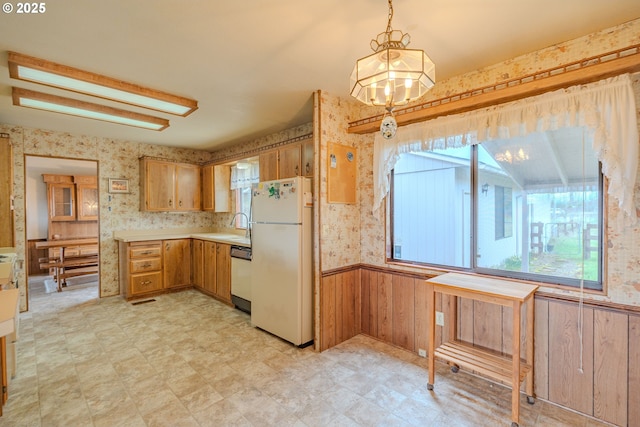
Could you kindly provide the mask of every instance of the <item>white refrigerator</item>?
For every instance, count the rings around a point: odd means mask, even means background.
[[[295,177],[289,179],[261,182],[252,186],[252,264],[251,293],[252,297],[251,318],[252,324],[298,346],[306,345],[313,341],[313,278],[312,261],[313,241],[312,214],[313,202],[310,178]]]

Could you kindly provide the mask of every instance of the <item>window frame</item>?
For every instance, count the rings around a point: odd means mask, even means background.
[[[556,288],[575,290],[581,289],[586,292],[598,294],[606,294],[606,266],[605,262],[607,249],[605,232],[607,228],[606,219],[606,211],[608,199],[604,190],[607,186],[607,180],[602,171],[602,163],[598,160],[598,231],[599,235],[598,266],[598,279],[595,281],[552,276],[534,273],[519,272],[486,268],[477,266],[478,242],[478,201],[479,195],[478,172],[478,144],[474,144],[471,148],[470,165],[471,206],[470,219],[471,223],[470,256],[470,268],[401,259],[394,258],[394,211],[395,167],[391,172],[389,178],[390,182],[389,193],[387,198],[386,233],[388,237],[386,255],[386,263],[393,265],[415,266],[422,269],[447,272],[451,271],[485,275],[534,283]]]

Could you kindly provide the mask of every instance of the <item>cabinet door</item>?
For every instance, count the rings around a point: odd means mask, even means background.
[[[214,168],[214,180],[215,188],[214,193],[215,203],[215,212],[231,212],[231,198],[230,194],[231,172],[230,166],[226,165],[216,165]]]
[[[175,164],[159,161],[144,159],[143,161],[144,169],[142,198],[141,202],[144,210],[153,211],[166,211],[175,210]]]
[[[204,241],[195,239],[192,242],[192,281],[193,285],[200,289],[204,288],[204,262],[203,258],[204,254]]]
[[[176,240],[168,240],[163,242],[164,250],[163,257],[164,261],[163,265],[164,285],[165,288],[188,286],[191,284],[191,254],[190,239],[178,239]]]
[[[259,155],[259,169],[260,181],[266,181],[278,179],[278,150],[273,150]]]
[[[203,261],[204,265],[203,272],[203,279],[204,289],[212,294],[216,293],[216,242],[204,241],[204,252]]]
[[[314,146],[313,139],[308,139],[310,140],[303,141],[301,145],[301,161],[302,175],[306,177],[313,177],[314,173]]]
[[[217,247],[216,260],[216,295],[221,299],[228,302],[231,302],[231,270],[230,245],[226,244],[218,244],[215,246]]]
[[[11,143],[9,138],[4,135],[0,134],[0,247],[13,247],[15,243],[14,240],[14,221],[13,198],[13,152]]]
[[[214,211],[215,207],[215,190],[214,169],[214,165],[210,165],[202,167],[201,172],[202,205],[202,211]]]
[[[176,167],[176,195],[177,199],[175,209],[183,211],[196,211],[201,209],[200,196],[201,196],[200,185],[200,167],[195,165],[188,165],[178,164]]]
[[[49,184],[49,193],[50,213],[52,221],[75,221],[76,217],[75,206],[74,184]]]
[[[78,221],[91,221],[98,220],[98,191],[95,186],[91,185],[78,184],[76,187],[77,191],[77,217]]]
[[[300,161],[301,157],[300,152],[301,147],[300,144],[294,144],[284,147],[279,150],[279,179],[289,178],[301,175]]]

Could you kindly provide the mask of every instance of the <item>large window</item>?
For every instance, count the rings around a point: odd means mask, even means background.
[[[602,176],[598,160],[584,138],[582,128],[566,128],[512,139],[488,141],[478,145],[402,154],[393,171],[391,202],[392,215],[391,220],[392,258],[399,261],[572,286],[580,286],[582,278],[585,288],[602,289]]]

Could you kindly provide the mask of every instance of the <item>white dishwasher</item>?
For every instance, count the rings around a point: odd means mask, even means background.
[[[239,309],[247,313],[251,313],[251,261],[252,253],[250,247],[236,246],[231,246],[231,295],[232,303]]]

